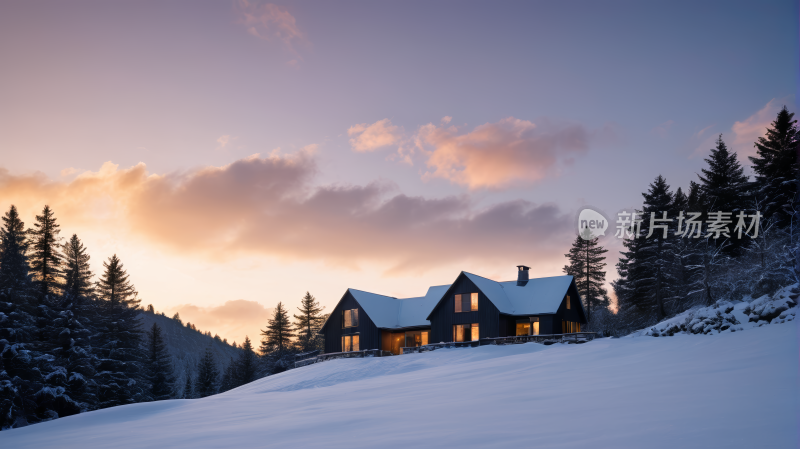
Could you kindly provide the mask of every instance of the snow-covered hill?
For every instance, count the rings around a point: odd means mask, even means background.
[[[384,358],[335,360],[281,373],[210,398],[136,404],[88,413],[0,433],[0,447],[16,448],[159,447],[279,447],[370,448],[449,447],[646,448],[797,448],[798,386],[798,335],[795,321],[749,329],[744,332],[697,335],[679,334],[669,338],[641,337],[597,340],[581,345],[521,345],[442,350]]]
[[[150,330],[155,322],[162,329],[165,341],[169,352],[172,357],[179,391],[183,388],[187,368],[193,377],[197,376],[197,365],[199,360],[203,355],[206,348],[210,346],[220,369],[230,363],[231,358],[238,358],[240,351],[232,346],[184,326],[178,321],[160,314],[142,313],[143,330]]]

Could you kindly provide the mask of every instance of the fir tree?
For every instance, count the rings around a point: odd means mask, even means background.
[[[324,307],[321,307],[314,297],[308,291],[301,301],[301,305],[298,309],[301,315],[293,315],[295,322],[295,327],[298,332],[297,339],[298,349],[303,352],[306,352],[321,348],[319,343],[320,339],[317,333],[322,323],[321,313]]]
[[[222,393],[233,389],[239,386],[237,375],[236,361],[231,357],[230,362],[226,368],[221,381],[219,391]]]
[[[35,299],[35,292],[29,270],[27,255],[28,244],[24,224],[20,219],[16,208],[12,205],[10,209],[2,218],[3,226],[0,230],[0,429],[20,427],[41,419],[35,414],[38,407],[35,395],[41,389],[42,374],[37,364],[38,355],[31,347],[36,331],[35,320],[31,313],[34,309]]]
[[[639,251],[639,258],[638,262],[647,273],[642,282],[644,296],[641,298],[655,314],[657,321],[667,316],[665,302],[674,301],[676,296],[675,261],[675,221],[656,221],[664,218],[665,211],[669,220],[669,213],[673,211],[673,196],[665,180],[660,174],[650,186],[649,191],[642,194],[644,198],[643,220],[650,224],[648,228],[648,234],[642,237],[643,241]],[[666,226],[666,231],[658,226]]]
[[[182,399],[195,399],[194,385],[193,384],[191,371],[187,365],[185,371],[185,383],[184,388],[182,394]]]
[[[146,375],[149,385],[149,399],[154,401],[172,399],[175,395],[175,380],[174,371],[171,358],[164,340],[161,328],[154,322],[152,328],[147,332],[146,353],[147,356],[145,364],[146,370]]]
[[[743,169],[737,159],[736,154],[729,151],[720,134],[716,142],[716,148],[712,149],[709,157],[704,160],[708,165],[708,169],[701,169],[702,173],[699,177],[701,184],[701,188],[707,202],[709,211],[737,212],[748,208],[747,194],[748,190],[748,179],[743,173]]]
[[[755,179],[756,195],[763,204],[762,213],[765,219],[770,219],[774,214],[776,224],[780,227],[786,227],[791,221],[792,214],[791,207],[797,196],[800,173],[798,166],[798,148],[800,140],[794,118],[794,113],[790,113],[784,106],[768,129],[765,137],[760,137],[754,145],[757,149],[757,156],[749,158],[753,165],[753,169],[756,174]]]
[[[34,228],[28,231],[31,236],[31,246],[30,265],[40,300],[49,297],[53,298],[61,293],[62,281],[62,257],[59,251],[59,241],[60,225],[56,221],[52,210],[46,204],[41,215],[37,215]]]
[[[258,359],[255,353],[250,340],[247,335],[244,342],[242,345],[242,352],[236,363],[237,376],[236,377],[236,386],[244,385],[257,379],[258,363]]]
[[[607,292],[603,285],[605,281],[605,253],[608,251],[599,245],[599,237],[593,237],[587,227],[581,235],[577,236],[569,253],[565,254],[570,263],[563,269],[565,273],[574,277],[577,288],[586,305],[587,321],[592,322],[592,310],[608,307],[608,299]]]
[[[273,314],[273,318],[268,321],[267,330],[262,330],[261,335],[263,336],[261,348],[262,354],[269,354],[275,352],[283,353],[291,347],[291,339],[294,335],[292,326],[289,320],[288,313],[280,301]]]
[[[210,396],[217,393],[218,389],[219,373],[210,346],[207,347],[203,356],[198,363],[197,371],[198,373],[195,386],[195,394],[200,398]]]
[[[73,234],[69,241],[65,243],[62,249],[64,265],[64,294],[76,298],[81,298],[88,300],[92,298],[94,294],[94,287],[91,279],[93,276],[89,263],[90,257],[87,253],[85,247],[76,234]]]
[[[98,328],[100,332],[98,350],[99,363],[97,380],[99,406],[102,408],[138,402],[145,398],[145,387],[142,377],[141,323],[138,314],[139,301],[136,292],[127,275],[120,261],[115,254],[104,264],[105,272],[96,286],[99,303],[99,319]]]

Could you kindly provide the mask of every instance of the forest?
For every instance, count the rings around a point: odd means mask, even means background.
[[[567,257],[570,262],[563,271],[574,276],[589,319],[589,330],[620,336],[655,324],[693,308],[713,305],[721,301],[737,301],[774,294],[778,289],[798,282],[798,212],[800,208],[797,121],[784,106],[763,136],[753,143],[758,154],[749,157],[754,179],[748,179],[736,153],[730,151],[720,135],[705,161],[706,165],[686,189],[671,187],[663,176],[658,174],[643,194],[643,206],[635,211],[642,222],[629,222],[625,228],[624,248],[616,265],[617,277],[611,284],[617,302],[613,311],[606,286],[606,249],[599,243],[599,237],[584,239],[578,235]],[[682,217],[699,216],[698,225],[689,230]],[[746,217],[743,228],[737,220],[738,216]],[[664,212],[671,220],[663,222]]]

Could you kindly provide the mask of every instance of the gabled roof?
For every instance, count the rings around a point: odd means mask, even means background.
[[[524,286],[518,286],[516,281],[497,282],[468,272],[461,273],[477,286],[498,309],[500,313],[512,315],[525,315],[556,314],[574,278],[570,275],[530,279]],[[577,303],[583,308],[579,297]]]
[[[430,286],[425,296],[401,299],[362,291],[350,288],[348,290],[377,327],[388,329],[421,326],[431,326],[426,317],[451,285]]]

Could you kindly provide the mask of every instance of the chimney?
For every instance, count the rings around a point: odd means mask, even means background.
[[[525,286],[529,279],[529,271],[530,267],[522,265],[517,265],[518,273],[517,286]]]

